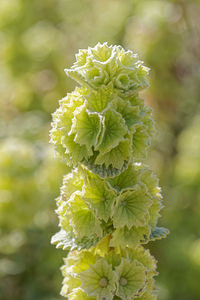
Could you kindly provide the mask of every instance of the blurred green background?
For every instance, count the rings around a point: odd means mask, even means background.
[[[120,44],[126,48],[139,52],[140,56],[151,69],[150,78],[151,87],[143,93],[147,103],[153,108],[158,132],[149,155],[149,164],[160,178],[165,204],[159,224],[169,228],[171,233],[167,239],[150,244],[151,251],[158,260],[158,270],[160,274],[157,278],[159,293],[158,300],[200,300],[200,294],[200,71],[200,2],[195,0],[83,0],[0,0],[0,300],[58,300],[62,278],[59,270],[65,253],[50,246],[50,237],[58,230],[54,198],[58,196],[63,174],[70,171],[54,158],[52,148],[48,145],[51,114],[58,105],[58,100],[74,89],[75,83],[64,75],[63,69],[71,66],[78,49],[93,46],[98,42],[108,42],[112,44]]]

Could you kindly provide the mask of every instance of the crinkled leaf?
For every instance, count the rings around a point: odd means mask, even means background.
[[[138,246],[143,239],[144,241],[144,237],[149,235],[149,231],[148,227],[133,227],[130,229],[129,229],[126,227],[122,228],[117,228],[112,235],[112,239],[110,241],[110,247],[115,247],[119,246],[125,248],[125,247],[129,247],[134,248]]]
[[[111,164],[113,168],[120,169],[123,167],[124,163],[129,161],[131,157],[131,143],[129,139],[126,139],[122,141],[116,147],[112,149],[108,152],[102,154],[101,152],[97,157],[95,161],[95,164],[103,165],[104,163],[107,168],[108,168]]]
[[[149,238],[151,241],[163,239],[161,238],[167,238],[165,237],[169,234],[169,230],[163,227],[155,227],[151,233],[149,237]]]
[[[111,58],[112,54],[112,46],[108,46],[108,44],[106,43],[103,44],[99,43],[93,48],[90,47],[89,50],[91,52],[93,59],[94,59],[100,62],[104,63]]]
[[[141,124],[141,120],[142,120],[141,116],[139,114],[139,107],[137,106],[131,106],[130,103],[119,98],[117,98],[112,102],[113,106],[116,110],[116,111],[120,113],[125,121],[126,124],[130,132],[131,130],[132,134],[135,130],[134,128],[136,124]]]
[[[160,193],[160,188],[158,184],[158,178],[153,174],[152,170],[151,170],[147,167],[142,164],[138,164],[137,167],[137,168],[139,171],[139,179],[144,183],[145,183],[148,189],[148,192],[153,196],[161,196]]]
[[[101,112],[106,108],[113,98],[113,89],[112,85],[109,84],[108,86],[103,86],[96,91],[97,90],[92,90],[86,98],[88,105],[88,109],[95,112]]]
[[[85,202],[89,205],[92,210],[99,219],[102,219],[107,222],[111,214],[112,206],[115,200],[116,194],[108,185],[107,183],[98,177],[97,176],[93,176],[88,174],[88,175],[85,181],[85,185],[83,194],[83,198]]]
[[[123,190],[126,189],[131,188],[139,181],[138,178],[138,173],[134,167],[134,165],[130,164],[129,164],[128,168],[123,172],[119,175],[108,179],[109,182],[118,192]]]
[[[56,248],[61,248],[64,250],[76,250],[76,249],[80,251],[82,249],[88,249],[92,246],[94,246],[98,243],[99,239],[94,237],[95,238],[85,237],[80,239],[75,236],[72,230],[66,231],[62,229],[52,237],[51,242],[52,244],[56,245]]]
[[[83,179],[77,169],[72,172],[64,176],[63,181],[63,185],[61,188],[62,199],[65,200],[69,199],[71,195],[75,192],[83,190],[82,189],[83,183]]]
[[[152,204],[150,208],[149,209],[149,215],[150,217],[148,223],[153,229],[157,224],[158,220],[160,216],[160,211],[163,206],[161,203],[161,201],[160,197],[152,197]]]
[[[134,132],[132,140],[132,144],[133,156],[135,156],[138,158],[144,158],[146,154],[146,151],[150,144],[149,136],[147,132],[146,127],[143,125],[138,125],[135,132]]]
[[[127,128],[125,122],[120,114],[109,108],[106,111],[103,115],[104,119],[104,126],[105,128],[103,137],[101,143],[96,148],[96,150],[99,150],[101,154],[102,154],[109,151],[113,148],[117,146],[121,140],[122,141],[124,138],[124,136],[127,132]]]
[[[92,213],[92,212],[78,194],[74,194],[72,198],[69,201],[69,209],[67,213],[68,213],[71,220],[71,225],[72,225],[77,236],[81,238],[87,236],[95,235],[100,236],[102,235],[102,230],[100,224],[98,220]]]
[[[66,232],[65,230],[61,229],[59,232],[52,236],[51,241],[52,244],[56,245],[56,248],[63,248],[63,250],[69,249],[71,247],[72,243],[72,236],[73,236],[72,232]]]
[[[86,110],[85,106],[81,106],[75,111],[74,115],[72,128],[70,133],[74,133],[75,137],[74,141],[79,144],[82,145],[86,145],[88,149],[92,147],[92,146],[96,146],[101,130],[101,122],[100,118],[97,113],[90,113]]]
[[[97,258],[92,251],[84,250],[80,251],[76,251],[70,252],[65,260],[65,265],[61,268],[63,276],[65,276],[66,271],[68,275],[69,271],[71,273],[78,277],[77,273],[78,274],[88,269],[90,265],[92,265],[96,262]]]
[[[60,294],[64,297],[68,297],[69,293],[73,292],[72,291],[80,286],[80,280],[77,278],[76,278],[70,274],[66,274],[65,278],[64,279],[62,284],[63,284]]]
[[[71,157],[74,165],[77,165],[77,162],[81,161],[84,159],[88,159],[88,157],[92,155],[92,150],[90,150],[84,145],[82,145],[82,146],[78,144],[74,141],[75,137],[74,133],[73,135],[68,136],[64,136],[62,140],[62,145],[66,148],[66,152],[68,155],[69,153]]]
[[[120,228],[126,226],[130,229],[133,225],[137,227],[142,226],[146,224],[148,219],[148,209],[152,203],[150,196],[151,195],[148,195],[146,190],[145,185],[138,185],[138,183],[135,187],[123,192],[118,196],[116,200],[116,204],[113,210],[113,224],[115,228]]]
[[[151,255],[149,249],[145,249],[144,247],[140,246],[138,246],[138,247],[134,249],[130,248],[126,248],[125,251],[125,253],[126,257],[132,260],[136,260],[138,261],[146,267],[148,271],[153,271],[156,275],[155,269],[156,271],[156,262],[155,258]]]
[[[89,170],[90,170],[95,174],[102,178],[110,177],[114,177],[118,175],[126,169],[127,169],[128,165],[128,161],[124,161],[123,166],[119,169],[115,168],[111,165],[110,164],[107,168],[105,165],[106,164],[101,165],[95,164],[93,157],[92,157],[87,160],[89,161],[83,160],[82,163],[86,166],[87,166]]]
[[[68,300],[96,300],[96,297],[88,296],[87,295],[82,289],[78,288],[79,289],[75,289],[72,293],[68,295]],[[63,296],[65,295],[62,295],[62,292],[61,295]]]

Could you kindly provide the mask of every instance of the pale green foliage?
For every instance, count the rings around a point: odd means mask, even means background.
[[[60,101],[60,106],[53,115],[53,120],[51,134],[51,140],[60,156],[65,159],[68,164],[76,165],[81,162],[102,177],[113,175],[114,176],[122,171],[133,159],[137,160],[144,157],[154,131],[154,124],[151,118],[151,111],[138,96],[137,91],[147,86],[146,77],[148,70],[138,59],[136,54],[124,50],[120,47],[110,47],[106,43],[102,45],[98,44],[94,49],[91,48],[87,51],[81,50],[77,57],[77,61],[71,69],[67,71],[69,75],[81,82],[84,87],[78,88]],[[105,168],[105,172],[101,171]]]
[[[87,50],[80,50],[76,57],[76,61],[70,70],[66,70],[67,74],[77,80],[82,86],[66,96],[60,102],[60,106],[53,115],[51,134],[51,141],[55,146],[56,153],[65,160],[67,164],[73,167],[72,172],[64,177],[61,195],[57,199],[57,212],[61,230],[52,237],[52,243],[70,252],[62,269],[64,279],[61,294],[71,300],[106,300],[117,299],[130,300],[135,299],[152,300],[156,299],[154,280],[156,264],[154,259],[140,244],[165,237],[168,232],[165,228],[157,227],[162,198],[158,184],[158,180],[150,169],[139,161],[144,158],[151,139],[155,131],[150,109],[138,95],[138,91],[148,86],[146,78],[149,69],[144,67],[137,55],[118,46],[109,46],[105,42]]]
[[[107,85],[111,81],[113,85],[113,88],[123,95],[129,95],[133,94],[142,89],[148,86],[146,76],[148,73],[149,69],[143,65],[143,62],[139,60],[137,54],[130,51],[126,51],[120,46],[108,46],[107,43],[102,44],[98,43],[94,48],[90,48],[90,47],[86,50],[80,50],[76,57],[77,60],[74,64],[71,69],[66,69],[67,74],[72,77],[83,85],[87,85],[93,89],[97,89],[103,85]]]
[[[120,251],[118,248],[112,249],[108,247],[108,238],[105,239],[102,246],[100,242],[95,248],[91,247],[89,251],[83,250],[79,252],[75,251],[70,253],[65,260],[65,264],[62,268],[62,273],[64,277],[63,287],[61,293],[64,296],[72,297],[72,295],[81,294],[84,299],[111,299],[132,299],[134,298],[143,299],[145,294],[151,298],[151,293],[154,288],[154,281],[151,276],[156,275],[156,260],[150,255],[149,251],[140,246],[134,249],[127,248]],[[71,298],[75,300],[80,298]]]

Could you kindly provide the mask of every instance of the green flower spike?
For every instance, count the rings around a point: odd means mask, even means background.
[[[151,113],[142,100],[138,102],[137,92],[147,86],[146,76],[148,72],[136,55],[119,47],[109,47],[106,43],[102,45],[98,44],[95,48],[90,48],[87,50],[81,50],[77,57],[77,61],[71,69],[67,70],[67,74],[74,78],[84,86],[82,88],[78,88],[60,101],[60,106],[53,115],[53,119],[51,133],[51,143],[53,143],[58,154],[66,161],[68,165],[78,165],[80,162],[102,177],[107,177],[114,176],[121,173],[127,167],[133,156],[137,159],[144,157],[154,131],[154,125],[151,119]]]
[[[75,91],[66,95],[59,103],[59,107],[53,115],[52,128],[50,132],[51,142],[55,146],[56,155],[62,159],[71,169],[71,173],[65,175],[61,189],[61,195],[57,199],[57,209],[60,231],[52,237],[52,242],[57,247],[68,251],[68,255],[61,270],[64,278],[61,295],[70,300],[157,300],[154,278],[156,274],[156,260],[141,245],[167,236],[168,230],[157,225],[163,203],[158,180],[151,170],[142,161],[146,156],[151,140],[155,133],[154,122],[151,117],[152,111],[139,96],[139,91],[148,87],[147,77],[149,70],[138,57],[136,53],[126,51],[120,46],[110,46],[106,43],[102,44],[98,43],[94,48],[80,50],[72,67],[65,70],[68,75],[76,80],[80,85]]]

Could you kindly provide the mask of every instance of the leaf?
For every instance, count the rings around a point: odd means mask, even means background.
[[[62,144],[66,149],[66,153],[69,154],[71,158],[74,165],[78,165],[76,164],[84,159],[88,159],[88,157],[92,155],[92,150],[90,150],[84,145],[81,146],[74,141],[75,137],[74,133],[73,135],[68,136],[64,136],[62,140]]]
[[[103,86],[101,87],[97,90],[91,90],[88,96],[86,96],[86,100],[88,105],[88,109],[91,111],[96,112],[101,112],[105,109],[106,109],[109,103],[110,103],[114,96],[113,93],[113,89],[112,84],[108,84],[107,86]]]
[[[121,169],[114,168],[112,165],[110,165],[107,167],[106,168],[105,164],[101,165],[98,165],[94,163],[94,161],[93,157],[91,157],[87,160],[83,160],[82,163],[85,166],[95,174],[102,178],[113,177],[118,175],[125,170],[128,166],[128,162],[126,161],[124,161],[124,163]]]
[[[105,129],[103,137],[101,143],[94,149],[100,151],[100,154],[104,154],[104,153],[108,152],[119,144],[119,142],[123,140],[124,136],[127,132],[127,128],[123,119],[120,114],[110,108],[106,110],[107,111],[103,114],[104,122],[103,120]]]
[[[112,187],[116,189],[118,192],[123,190],[132,188],[135,184],[139,182],[138,175],[139,175],[135,168],[133,164],[129,164],[127,169],[119,174],[119,175],[112,178],[109,178],[108,180]]]
[[[100,223],[97,218],[93,215],[91,211],[84,202],[78,194],[74,194],[70,200],[69,201],[69,208],[67,213],[69,216],[71,220],[71,224],[74,228],[75,234],[80,238],[86,237],[84,236],[91,237],[92,235],[96,235],[100,237],[101,237],[102,233],[102,229],[101,228]]]
[[[64,176],[63,180],[63,184],[61,188],[61,191],[62,199],[65,200],[69,199],[70,197],[74,192],[81,191],[83,186],[83,179],[77,169],[75,169],[75,170],[68,174]]]
[[[112,101],[112,103],[115,110],[121,114],[123,118],[124,119],[129,131],[133,133],[135,130],[135,125],[137,124],[141,124],[141,120],[142,120],[141,116],[139,114],[140,111],[138,106],[131,106],[129,102],[124,100],[120,98],[118,98]]]
[[[153,228],[157,225],[158,219],[160,216],[160,211],[163,206],[162,206],[160,197],[152,197],[152,204],[150,208],[149,209],[149,214],[150,218],[149,219],[148,224]]]
[[[94,164],[101,165],[105,164],[106,168],[110,168],[109,167],[111,164],[112,168],[121,169],[122,169],[125,163],[130,161],[131,155],[131,143],[129,139],[124,139],[126,140],[121,141],[116,147],[112,149],[108,152],[102,154],[101,152],[97,157]]]
[[[163,227],[155,227],[153,231],[151,233],[149,237],[149,240],[152,241],[159,240],[163,238],[167,238],[165,237],[169,234],[169,230]]]
[[[82,107],[77,108],[74,114],[74,119],[73,117],[71,132],[68,134],[74,133],[75,137],[74,141],[77,143],[81,145],[86,145],[89,150],[92,146],[96,146],[101,130],[101,122],[100,118],[97,113],[90,113],[86,110],[85,106],[80,106]]]
[[[120,228],[125,226],[126,225],[129,229],[133,226],[139,227],[140,226],[146,225],[148,218],[148,208],[151,206],[152,202],[150,196],[147,194],[145,185],[138,185],[138,183],[135,187],[123,192],[118,196],[116,200],[116,204],[113,210],[113,224],[115,228]]]
[[[111,58],[112,54],[113,47],[108,45],[107,43],[103,43],[103,44],[98,43],[94,48],[89,48],[89,51],[92,55],[93,59],[103,63],[105,63]]]
[[[79,49],[79,52],[75,55],[76,59],[76,62],[74,63],[74,67],[80,67],[84,66],[87,62],[88,51],[83,49]]]
[[[117,228],[112,235],[112,239],[110,241],[110,247],[117,247],[119,246],[123,248],[128,247],[134,248],[138,246],[143,239],[144,241],[144,236],[148,236],[149,235],[149,231],[148,227],[133,227],[130,229],[129,229],[126,227],[122,228]]]
[[[71,232],[66,232],[65,230],[61,229],[59,232],[52,236],[51,241],[52,244],[57,246],[55,247],[58,248],[63,248],[63,250],[69,249],[71,247],[72,241],[72,236]]]
[[[146,278],[145,274],[145,270],[144,266],[140,265],[135,261],[131,262],[127,259],[123,258],[121,260],[121,264],[115,268],[118,279],[118,286],[116,294],[120,297],[125,300],[129,300],[133,299],[133,296],[137,294],[138,291],[144,289],[145,285]]]
[[[63,284],[60,294],[64,297],[68,297],[68,296],[72,291],[80,286],[80,280],[77,278],[76,278],[70,274],[65,274],[64,280],[63,280],[62,284]]]
[[[92,238],[86,237],[85,237],[81,239],[76,237],[71,229],[71,231],[66,231],[62,229],[59,232],[52,236],[51,241],[52,244],[57,246],[55,247],[57,248],[61,248],[64,250],[71,250],[69,251],[77,250],[88,249],[97,244],[99,240],[97,237]]]
[[[145,126],[143,125],[138,125],[135,132],[133,133],[132,144],[133,156],[137,158],[145,158],[147,149],[150,145],[149,135],[148,134]]]
[[[90,251],[83,249],[85,250],[79,251],[74,251],[69,253],[66,259],[64,259],[65,263],[65,265],[61,268],[63,276],[65,276],[65,273],[70,273],[77,277],[78,277],[78,274],[88,269],[90,265],[92,265],[96,262],[97,258],[97,257],[93,252],[89,250]]]
[[[68,300],[96,300],[96,297],[88,296],[87,295],[82,289],[78,288],[79,289],[75,289],[72,293],[68,295]],[[64,296],[63,294],[60,295]]]
[[[132,69],[134,69],[138,61],[138,56],[137,54],[132,52],[133,51],[125,51],[121,50],[120,52],[119,59],[120,63],[123,68]]]
[[[151,277],[153,272],[155,276],[157,274],[156,271],[156,262],[155,258],[151,255],[149,249],[145,249],[144,247],[140,246],[138,246],[138,247],[134,249],[128,248],[125,249],[126,257],[132,260],[136,260],[140,262],[150,273]],[[148,278],[150,278],[149,276]]]
[[[160,196],[161,198],[160,191],[161,190],[160,188],[158,184],[159,184],[158,179],[155,175],[152,170],[151,170],[146,166],[142,164],[137,164],[137,168],[139,175],[139,179],[144,183],[145,183],[148,189],[148,192],[153,196]]]
[[[96,176],[88,175],[85,181],[85,184],[83,194],[83,200],[87,203],[94,213],[99,219],[103,219],[106,223],[107,222],[111,214],[112,206],[114,202],[116,197],[116,193],[110,188],[106,182]]]

